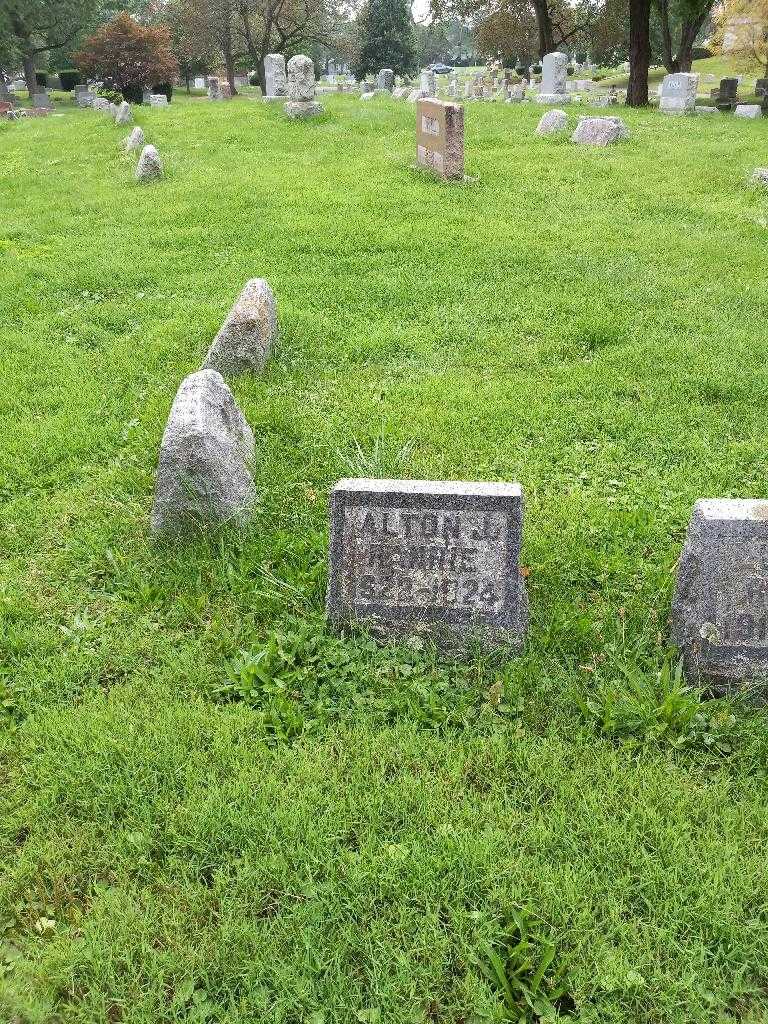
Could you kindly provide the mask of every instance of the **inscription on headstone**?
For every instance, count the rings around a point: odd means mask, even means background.
[[[664,112],[674,114],[689,114],[694,112],[698,85],[698,75],[694,73],[673,73],[665,76],[662,82],[660,96],[659,109]]]
[[[425,632],[447,649],[460,649],[475,639],[487,645],[521,645],[528,625],[528,599],[519,568],[523,501],[519,484],[378,480],[360,478],[340,480],[331,493],[330,574],[327,601],[328,619],[340,625],[361,621],[386,638]]]
[[[417,164],[447,179],[464,180],[464,128],[463,107],[456,104],[428,98],[417,100]]]
[[[673,639],[683,649],[686,674],[695,681],[707,681],[722,689],[761,676],[768,678],[768,501],[749,499],[702,499],[695,505],[678,568],[677,583],[672,609]]]

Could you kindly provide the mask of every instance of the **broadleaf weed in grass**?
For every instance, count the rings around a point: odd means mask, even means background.
[[[617,677],[607,681],[598,681],[593,690],[579,701],[582,713],[599,733],[630,746],[661,745],[677,750],[703,750],[719,756],[731,755],[739,736],[739,723],[728,701],[703,701],[699,692],[684,683],[682,661],[674,663],[668,658],[655,676],[634,665],[624,664],[617,666]]]
[[[527,908],[511,909],[506,927],[494,941],[483,944],[476,963],[500,999],[500,1021],[521,1024],[533,1024],[538,1021],[555,1019],[573,1012],[575,1008],[572,996],[567,962],[560,956],[540,920]]]
[[[244,651],[229,664],[226,677],[214,692],[217,700],[240,701],[262,711],[268,735],[277,739],[292,739],[322,725],[364,714],[381,727],[406,719],[420,728],[435,730],[472,728],[483,732],[513,722],[518,730],[523,704],[510,679],[512,669],[500,667],[491,659],[462,664],[440,663],[435,650],[419,638],[397,645],[380,645],[362,630],[343,637],[325,631],[320,620],[290,617],[256,650]]]

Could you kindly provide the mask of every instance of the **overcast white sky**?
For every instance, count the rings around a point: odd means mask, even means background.
[[[415,20],[421,22],[426,18],[429,10],[429,0],[413,0],[412,7],[412,13]]]

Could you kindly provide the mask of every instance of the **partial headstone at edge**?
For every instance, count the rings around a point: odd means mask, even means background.
[[[678,567],[676,586],[672,607],[672,639],[683,651],[686,675],[693,682],[710,684],[715,690],[723,691],[760,677],[768,678],[768,501],[752,499],[701,499],[695,504]]]

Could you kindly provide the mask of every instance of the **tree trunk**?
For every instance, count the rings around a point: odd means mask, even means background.
[[[648,73],[650,62],[650,0],[629,0],[630,72],[626,103],[629,107],[642,107],[648,105]]]
[[[224,55],[225,59],[226,75],[230,88],[231,94],[233,96],[237,95],[234,78],[235,74],[234,61],[232,53],[228,50]]]
[[[31,101],[33,97],[38,91],[36,79],[36,71],[34,54],[23,56],[23,67],[25,82],[29,95]]]
[[[543,59],[546,54],[554,51],[554,39],[553,30],[548,0],[533,0],[539,40],[539,58]]]
[[[662,39],[662,43],[663,63],[668,73],[673,73],[680,69],[675,66],[676,62],[672,50],[672,43],[669,16],[668,0],[658,0],[658,15],[660,23]]]
[[[692,51],[697,37],[713,5],[707,0],[698,16],[686,19],[683,23],[681,29],[681,40],[677,56],[678,71],[690,72],[692,67]]]

